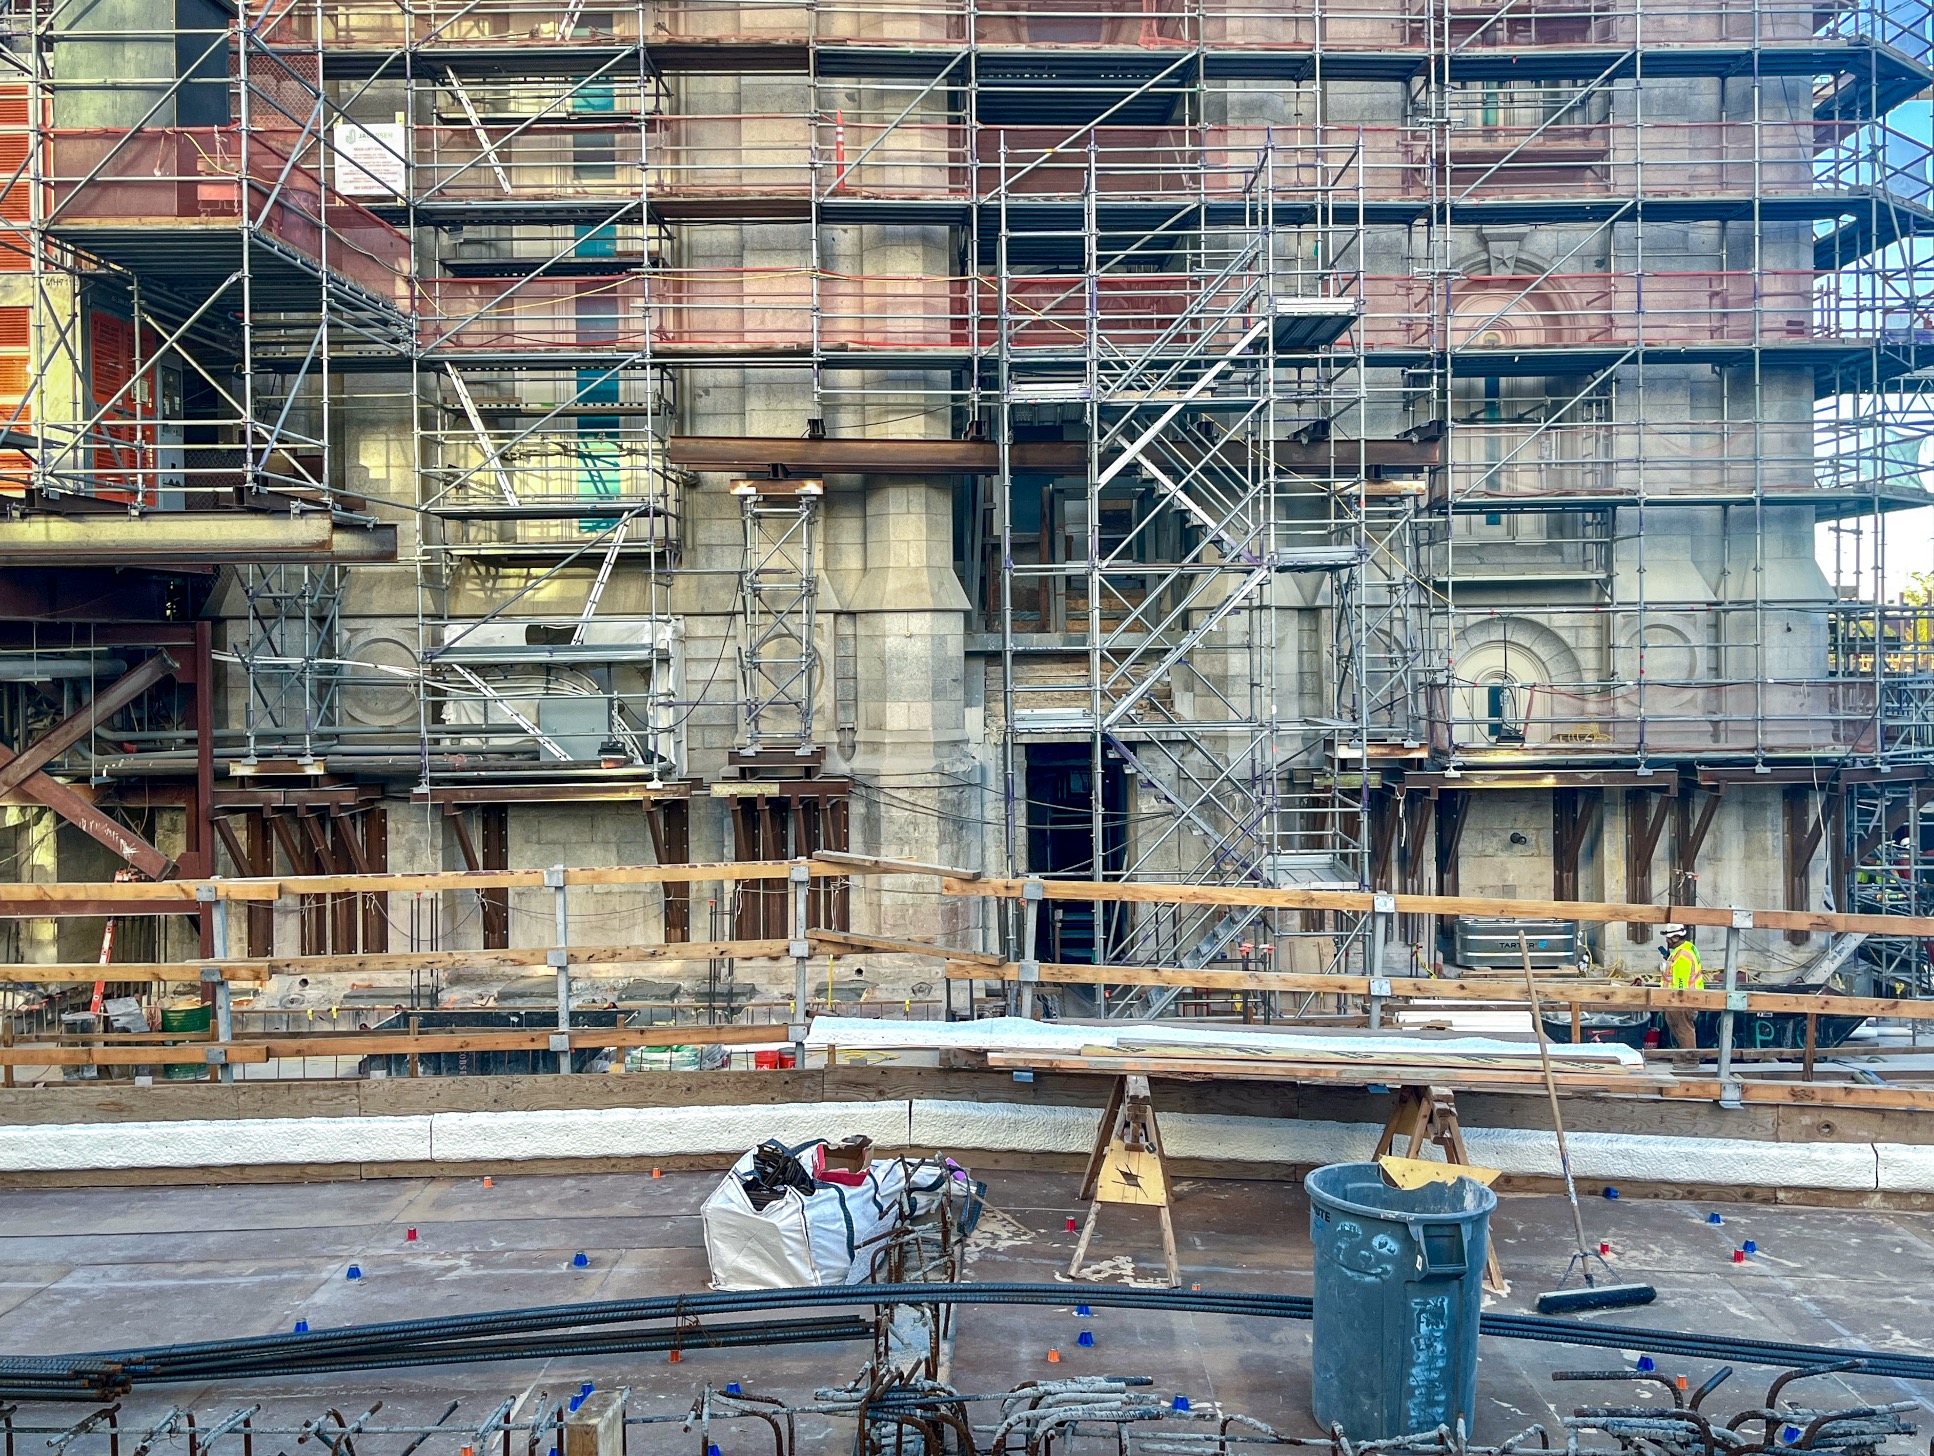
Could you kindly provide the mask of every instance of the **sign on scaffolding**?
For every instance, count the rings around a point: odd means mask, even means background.
[[[400,123],[372,123],[337,122],[333,130],[336,191],[347,197],[399,198],[407,195],[407,145],[404,126]]]

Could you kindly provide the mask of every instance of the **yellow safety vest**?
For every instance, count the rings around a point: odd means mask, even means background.
[[[1689,941],[1683,941],[1673,950],[1666,964],[1666,982],[1669,988],[1677,990],[1704,989],[1703,968],[1697,948]]]

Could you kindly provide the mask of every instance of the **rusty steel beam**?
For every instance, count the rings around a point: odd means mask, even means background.
[[[203,907],[195,901],[164,902],[102,898],[61,901],[57,909],[62,917],[111,917],[120,918],[161,915],[195,917],[202,913]],[[0,920],[42,918],[48,915],[48,908],[0,902]],[[21,979],[31,974],[31,967],[22,966],[15,968],[0,969],[0,978]],[[104,884],[103,889],[111,894],[113,886]]]
[[[26,775],[14,788],[90,835],[153,880],[162,880],[175,873],[175,862],[133,830],[111,818],[74,789],[39,771]],[[17,755],[0,746],[0,770],[13,762]]]
[[[87,704],[54,727],[0,768],[0,793],[11,791],[73,744],[90,735],[104,721],[153,686],[177,672],[179,665],[164,652],[153,655],[102,690]]]

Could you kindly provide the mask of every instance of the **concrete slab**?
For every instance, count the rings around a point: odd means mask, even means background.
[[[346,1185],[57,1189],[0,1193],[0,1350],[31,1355],[282,1330],[304,1317],[314,1326],[697,1290],[707,1283],[698,1209],[717,1173],[495,1177],[487,1190],[478,1179],[407,1179]],[[1610,1242],[1619,1270],[1659,1286],[1658,1305],[1609,1317],[1619,1323],[1925,1351],[1924,1291],[1934,1285],[1934,1215],[1728,1204],[1717,1227],[1698,1203],[1592,1200],[1585,1209],[1589,1234]],[[1087,1373],[1149,1374],[1160,1388],[1310,1434],[1307,1325],[1102,1309],[1078,1319],[1079,1286],[1070,1284],[1066,1307],[963,1309],[952,1381],[963,1390],[1002,1391],[1023,1380]],[[661,1355],[352,1373],[215,1388],[137,1390],[120,1416],[124,1431],[178,1403],[215,1419],[245,1401],[263,1401],[262,1424],[307,1421],[331,1405],[351,1415],[382,1399],[382,1423],[428,1423],[459,1400],[450,1424],[472,1430],[504,1396],[574,1391],[581,1380],[633,1388],[633,1410],[682,1415],[697,1385],[729,1381],[798,1399],[851,1377],[866,1355],[860,1345],[771,1351],[688,1351],[676,1365]],[[1301,1294],[1311,1287],[1307,1204],[1295,1183],[1183,1179],[1176,1216],[1185,1283]],[[990,1199],[1011,1221],[992,1217],[969,1262],[975,1280],[1055,1280],[1073,1251],[1065,1219],[1080,1216],[1072,1174],[990,1173]],[[1552,1370],[1618,1364],[1616,1354],[1493,1341],[1484,1348],[1478,1437],[1496,1440],[1535,1421],[1554,1422],[1585,1399],[1580,1387],[1552,1385]],[[1561,1198],[1505,1195],[1494,1224],[1513,1292],[1495,1307],[1525,1311],[1565,1266],[1571,1227]],[[1161,1259],[1152,1216],[1108,1209],[1090,1256],[1114,1280],[1155,1278]],[[1833,1376],[1836,1403],[1914,1398],[1934,1417],[1934,1390]],[[638,1435],[632,1456],[691,1449],[675,1425]],[[1773,1372],[1741,1369],[1724,1411],[1755,1402]],[[1748,1237],[1760,1247],[1751,1263],[1734,1266],[1730,1251]],[[592,1257],[588,1271],[568,1267],[577,1250]],[[1696,1385],[1711,1369],[1685,1365]],[[366,1277],[343,1278],[352,1258]],[[407,1442],[386,1437],[378,1456]]]

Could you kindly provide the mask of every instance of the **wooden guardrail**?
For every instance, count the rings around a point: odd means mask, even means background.
[[[541,1026],[532,1029],[398,1032],[338,1032],[303,1035],[243,1035],[227,1042],[213,1040],[213,1033],[162,1033],[90,1036],[88,1045],[19,1044],[0,1047],[0,1066],[249,1065],[287,1059],[474,1052],[557,1051],[556,1037],[566,1037],[570,1049],[722,1045],[778,1045],[787,1042],[788,1026],[776,1023],[708,1026],[576,1027],[567,1033]]]
[[[311,875],[127,882],[108,884],[68,882],[0,884],[0,905],[46,907],[46,915],[59,916],[62,903],[110,900],[125,902],[177,903],[213,900],[236,902],[272,902],[289,896],[335,894],[430,893],[554,887],[546,877],[556,871],[541,869]],[[787,879],[792,861],[762,861],[703,864],[563,868],[565,887],[622,886],[708,881],[727,882]],[[807,861],[813,877],[846,876],[865,872],[855,867],[856,858],[840,863],[816,859]]]
[[[1039,884],[1044,899],[1275,908],[1365,914],[1384,906],[1400,914],[1493,916],[1514,919],[1568,919],[1592,923],[1683,924],[1730,928],[1743,913],[1756,928],[1934,938],[1934,916],[1861,915],[1830,912],[1720,907],[1405,894],[1385,895],[1353,891],[980,877],[942,866],[827,851],[803,861],[814,878],[871,875],[916,875],[938,878],[942,895],[1022,899],[1029,884]],[[553,887],[555,870],[541,869],[285,876],[121,883],[0,883],[0,906],[31,907],[59,917],[63,902],[97,903],[104,899],[174,903],[204,900],[263,902],[301,895],[398,893],[413,894]],[[655,884],[786,879],[797,860],[670,865],[562,868],[565,887],[611,887]]]
[[[1934,937],[1934,917],[1871,915],[1687,905],[1658,906],[1627,903],[1516,899],[1233,886],[1172,885],[1155,883],[973,878],[955,876],[942,879],[944,894],[1022,899],[1029,884],[1039,884],[1043,899],[1258,907],[1368,914],[1384,908],[1396,914],[1462,915],[1520,919],[1561,919],[1595,923],[1659,924],[1670,923],[1726,928],[1735,926],[1739,915],[1748,915],[1752,928],[1888,936]]]
[[[1035,978],[1042,983],[1176,986],[1207,990],[1335,995],[1391,1001],[1454,1001],[1520,1005],[1528,1002],[1523,982],[1504,979],[1467,980],[1396,976],[1373,978],[1365,976],[1042,963]],[[1554,1009],[1572,1006],[1644,1010],[1725,1011],[1875,1017],[1934,1022],[1934,1001],[1800,994],[1744,988],[1730,996],[1725,990],[1677,990],[1643,985],[1544,979],[1535,982],[1538,1001]],[[1028,978],[1016,962],[992,969],[951,961],[946,972],[948,979],[1021,982]]]

